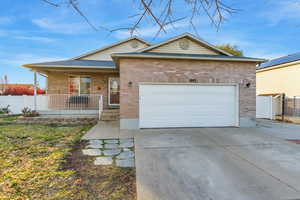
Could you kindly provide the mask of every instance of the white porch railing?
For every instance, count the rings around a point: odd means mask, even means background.
[[[101,117],[103,109],[103,96],[101,95],[99,99],[99,119],[100,121]]]
[[[99,110],[99,106],[100,106],[99,102],[102,98],[102,95],[94,94],[81,95],[65,94],[49,94],[47,95],[48,103],[48,110]]]

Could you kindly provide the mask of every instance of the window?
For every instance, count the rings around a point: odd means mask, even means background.
[[[69,83],[69,90],[70,94],[79,94],[77,95],[86,94],[90,94],[91,84],[91,79],[90,77],[82,76],[70,76]]]

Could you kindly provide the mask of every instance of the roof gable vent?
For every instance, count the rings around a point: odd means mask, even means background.
[[[188,39],[182,39],[180,40],[179,41],[179,47],[184,50],[185,50],[189,49],[190,45],[190,43]]]

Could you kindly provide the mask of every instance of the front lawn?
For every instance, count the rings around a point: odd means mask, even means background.
[[[3,123],[10,123],[15,122],[20,115],[7,115],[9,116],[0,115],[0,124]]]
[[[88,162],[90,158],[83,156],[80,149],[83,144],[80,142],[80,138],[91,126],[60,127],[53,125],[32,125],[9,124],[5,125],[0,125],[0,200],[16,200],[47,199],[56,200],[111,199],[135,199],[135,174],[133,169],[126,169],[109,166],[107,167],[93,166],[92,162]]]

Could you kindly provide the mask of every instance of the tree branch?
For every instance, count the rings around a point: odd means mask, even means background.
[[[218,30],[225,19],[226,14],[234,14],[237,10],[228,5],[224,3],[224,0],[183,0],[187,4],[186,8],[190,10],[190,12],[187,11],[187,16],[180,16],[178,13],[174,18],[173,14],[173,10],[180,9],[174,4],[175,0],[162,0],[158,1],[152,0],[135,0],[134,3],[140,5],[137,9],[141,12],[132,17],[138,17],[135,22],[132,26],[128,27],[115,28],[111,29],[103,27],[98,27],[111,33],[117,31],[124,30],[128,30],[131,35],[138,31],[142,24],[147,23],[146,18],[148,16],[153,20],[154,24],[159,26],[158,30],[154,37],[159,35],[162,31],[166,34],[166,26],[172,26],[179,21],[184,19],[188,17],[191,26],[197,35],[197,28],[194,22],[198,18],[196,17],[201,17],[203,12],[206,14],[211,22],[216,28]],[[50,0],[40,0],[52,6],[59,7],[63,4],[67,4],[84,19],[84,20],[92,29],[97,31],[98,29],[89,19],[82,10],[78,7],[78,0],[63,0],[59,3],[55,3]],[[158,4],[153,6],[154,2],[158,2]]]
[[[59,4],[51,2],[52,1],[45,0],[41,0],[44,2],[50,5],[55,7],[59,7]]]
[[[87,23],[96,31],[98,30],[90,21],[86,15],[81,11],[77,5],[77,0],[69,0],[69,3],[74,10],[83,18],[86,22]]]

